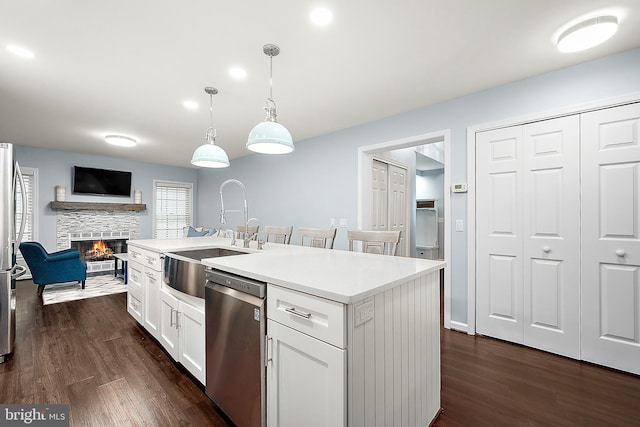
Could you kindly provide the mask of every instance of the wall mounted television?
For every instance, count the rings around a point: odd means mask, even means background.
[[[131,193],[131,180],[132,174],[131,172],[74,166],[72,179],[73,185],[72,193],[118,196],[125,196],[130,197]]]

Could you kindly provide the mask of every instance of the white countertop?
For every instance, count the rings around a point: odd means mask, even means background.
[[[248,254],[204,259],[203,264],[220,270],[348,304],[355,303],[361,300],[392,288],[396,285],[445,267],[445,263],[440,261],[359,253],[340,250],[332,250],[271,243],[265,243],[263,250],[257,251],[257,242],[251,242],[250,249],[244,249],[240,239],[237,247],[230,247],[230,239],[211,237],[190,237],[192,238],[157,240],[130,240],[129,244],[145,249],[163,253],[212,247],[224,247],[249,253]]]

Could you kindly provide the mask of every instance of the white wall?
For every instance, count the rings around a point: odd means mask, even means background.
[[[218,188],[225,178],[237,178],[246,184],[250,206],[250,215],[260,218],[263,224],[327,227],[331,217],[347,219],[350,228],[357,223],[357,148],[445,129],[451,129],[451,183],[467,182],[466,132],[467,126],[559,108],[640,91],[640,48],[630,51],[526,79],[463,97],[428,106],[395,116],[296,143],[296,150],[288,155],[272,157],[254,154],[232,160],[231,167],[224,170],[198,170],[198,206],[197,215],[199,223],[217,225],[220,206]],[[451,271],[451,320],[462,324],[467,324],[467,232],[454,232],[452,236],[452,259],[448,260]],[[463,219],[466,225],[467,194],[463,193],[452,194],[448,220]],[[339,247],[343,247],[346,240],[344,229],[338,232]],[[286,126],[286,115],[279,118]],[[473,69],[469,69],[469,78],[473,78]],[[438,83],[424,81],[425,86]]]

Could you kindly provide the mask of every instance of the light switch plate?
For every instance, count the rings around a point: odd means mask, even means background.
[[[459,219],[455,221],[455,229],[457,232],[461,232],[464,231],[464,220]]]

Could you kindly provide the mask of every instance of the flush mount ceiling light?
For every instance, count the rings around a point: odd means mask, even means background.
[[[276,105],[273,99],[272,94],[273,81],[272,76],[272,65],[273,57],[278,55],[280,51],[278,46],[271,44],[267,44],[263,46],[263,51],[270,59],[270,94],[266,101],[265,111],[267,112],[267,116],[265,120],[254,127],[250,132],[246,146],[249,150],[260,153],[269,154],[285,154],[293,151],[294,147],[291,135],[285,127],[277,122]]]
[[[207,129],[205,137],[207,142],[196,149],[193,154],[191,161],[191,164],[201,167],[212,168],[221,168],[228,167],[230,164],[227,154],[221,147],[215,145],[216,131],[213,125],[213,119],[212,96],[218,93],[218,89],[211,87],[205,87],[205,93],[210,94],[210,118],[211,126]]]
[[[125,147],[131,147],[136,146],[137,142],[134,138],[122,135],[108,135],[104,137],[104,138],[107,143],[118,146]]]
[[[557,45],[559,51],[567,53],[582,51],[596,46],[611,38],[617,30],[618,26],[618,20],[616,16],[599,16],[582,21],[574,25],[562,32],[558,38]]]

